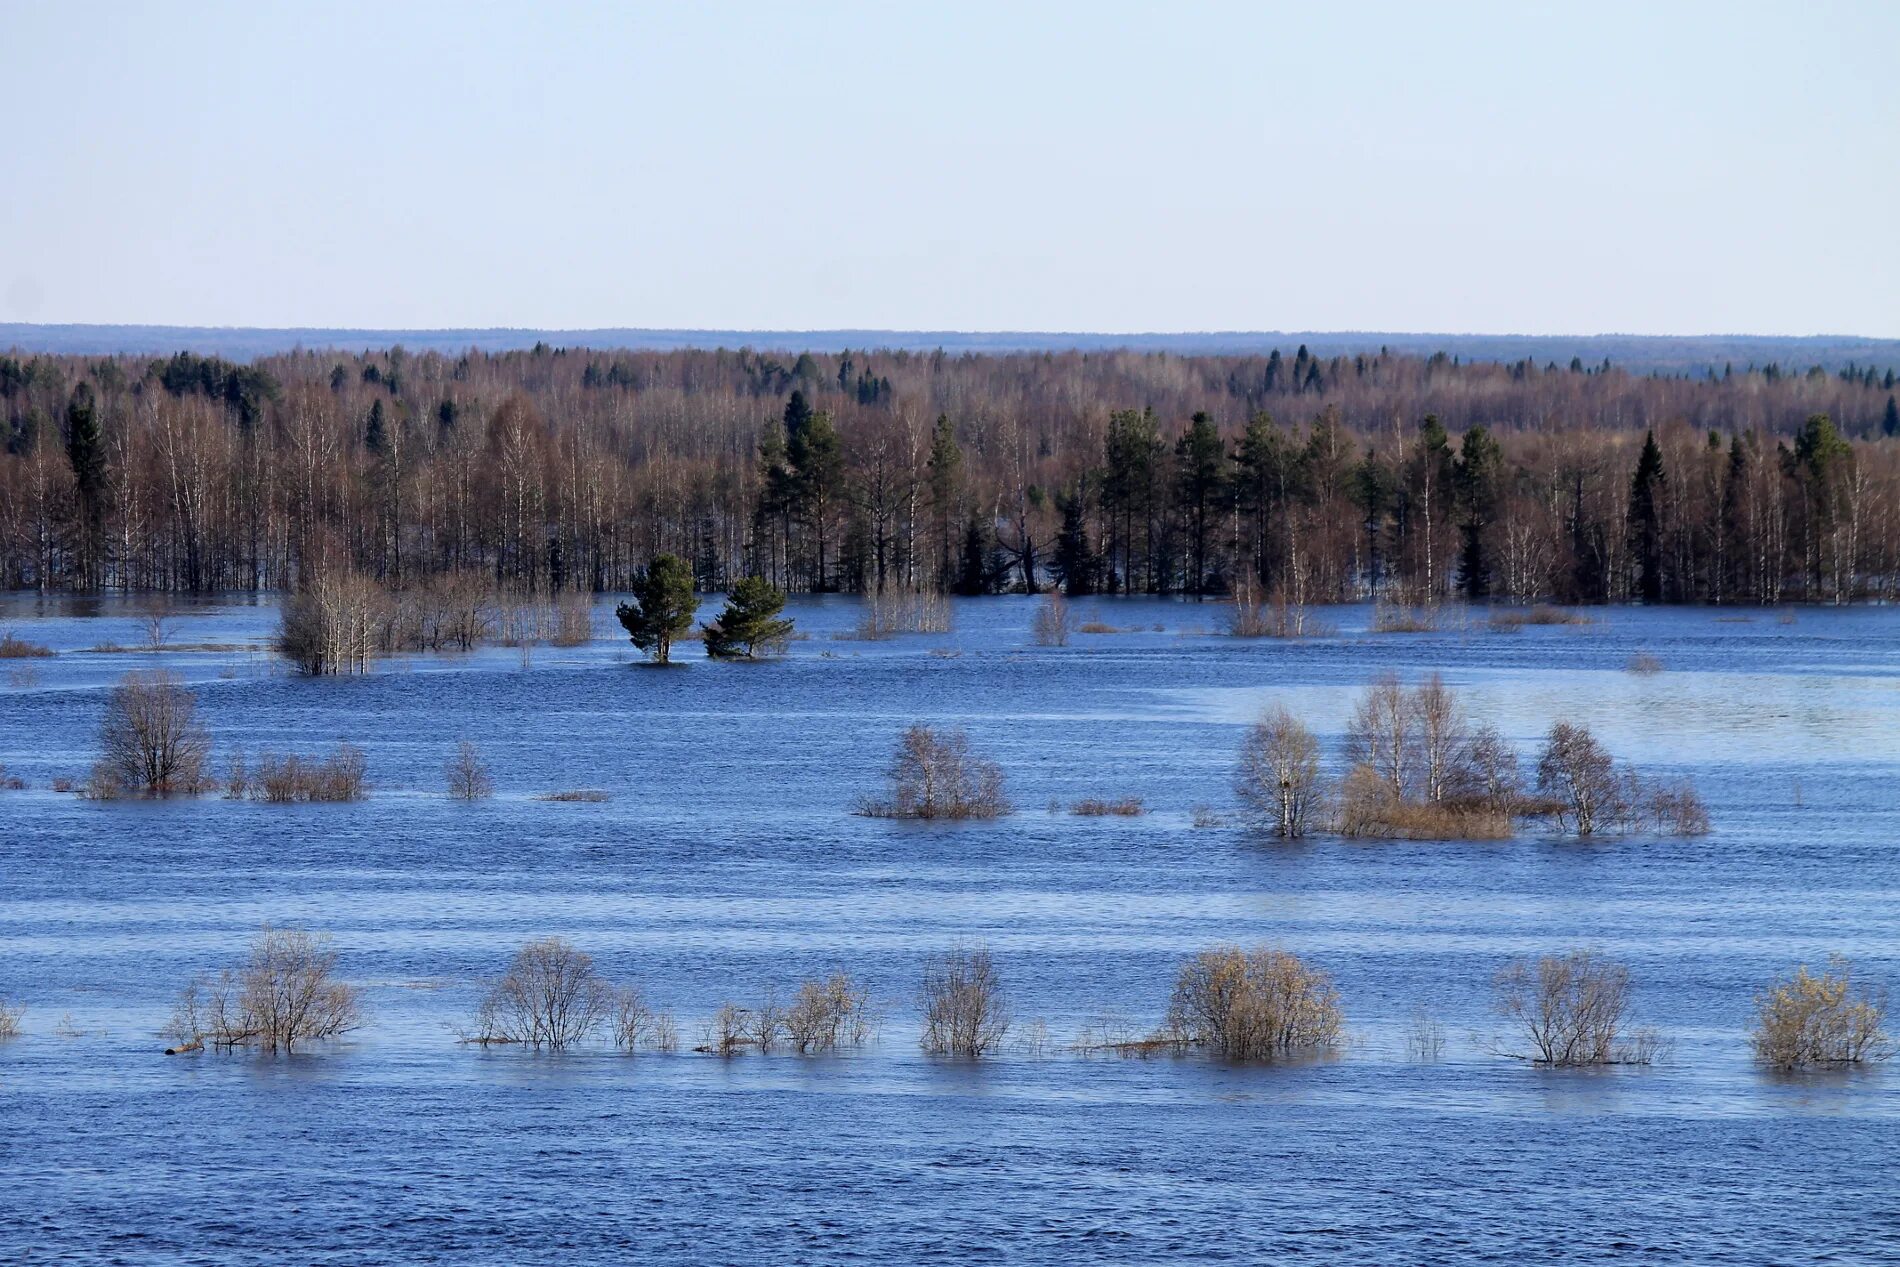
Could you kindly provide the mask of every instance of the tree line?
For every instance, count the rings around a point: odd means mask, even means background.
[[[1196,356],[1127,352],[985,355],[870,351],[784,357],[744,350],[615,352],[541,347],[501,354],[295,352],[244,365],[184,353],[165,359],[0,356],[0,586],[47,591],[307,591],[322,578],[364,578],[397,592],[448,575],[530,593],[629,590],[661,553],[685,559],[697,589],[717,592],[753,576],[792,592],[1276,594],[1299,604],[1363,598],[1754,603],[1891,598],[1900,587],[1900,414],[1892,369],[1730,365],[1693,375],[1632,374],[1611,365],[1463,362],[1448,356]]]

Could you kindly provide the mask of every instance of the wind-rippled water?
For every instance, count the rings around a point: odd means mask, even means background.
[[[364,679],[286,677],[264,652],[275,610],[239,602],[184,611],[168,635],[191,652],[87,651],[143,639],[132,605],[0,598],[0,627],[59,649],[56,659],[0,662],[0,763],[31,786],[0,794],[0,995],[27,1005],[24,1036],[0,1045],[0,1246],[13,1261],[337,1262],[490,1261],[1223,1261],[1852,1263],[1900,1260],[1900,1069],[1789,1080],[1763,1074],[1747,1058],[1749,996],[1777,971],[1839,951],[1871,977],[1900,984],[1900,620],[1891,611],[1606,611],[1589,627],[1370,636],[1364,609],[1332,613],[1340,634],[1297,644],[1222,639],[1213,605],[1103,600],[1076,608],[1123,631],[1033,647],[1028,599],[958,603],[955,632],[868,643],[838,638],[858,614],[847,599],[794,604],[805,639],[781,662],[637,669],[604,604],[591,647],[392,660]],[[1645,773],[1692,775],[1716,821],[1710,837],[1566,842],[1533,831],[1514,843],[1276,843],[1192,822],[1196,805],[1232,813],[1231,774],[1241,731],[1267,701],[1284,700],[1335,750],[1354,691],[1387,667],[1409,677],[1436,668],[1529,756],[1554,716],[1583,721]],[[92,763],[106,690],[124,671],[163,663],[192,680],[220,752],[364,747],[374,792],[361,804],[91,803],[48,788]],[[1182,956],[1223,941],[1284,944],[1336,976],[1352,1041],[1331,1061],[1232,1069],[1201,1059],[1085,1059],[1056,1050],[1103,1013],[1156,1023]],[[290,1057],[162,1056],[156,1033],[186,980],[236,961],[262,922],[332,930],[346,975],[366,986],[370,1023],[347,1041]],[[541,1054],[460,1046],[451,1031],[516,945],[557,932],[681,1018],[680,1055]],[[1492,1053],[1491,974],[1512,955],[1597,948],[1631,964],[1639,1016],[1672,1040],[1661,1066],[1590,1073],[1541,1072]],[[703,1018],[840,965],[869,982],[887,1014],[877,1043],[841,1057],[691,1055]],[[853,817],[904,725],[956,724],[1004,767],[1018,812],[1000,823],[924,826]],[[917,1051],[914,995],[924,957],[957,941],[995,950],[1021,1032],[1046,1021],[1053,1049],[964,1065]],[[499,789],[486,803],[448,801],[442,767],[461,738],[480,745]],[[1408,1017],[1420,1006],[1444,1022],[1449,1046],[1435,1063],[1407,1056]],[[1143,796],[1144,818],[1081,819],[1049,803]],[[567,787],[608,791],[605,804],[557,804],[533,797]],[[1656,676],[1625,671],[1638,650],[1663,661]]]

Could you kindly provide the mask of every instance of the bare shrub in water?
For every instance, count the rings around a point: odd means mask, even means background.
[[[1854,985],[1850,962],[1835,956],[1821,975],[1811,974],[1805,965],[1798,965],[1789,976],[1774,981],[1755,997],[1756,1014],[1749,1033],[1756,1058],[1772,1068],[1787,1071],[1852,1065],[1889,1058],[1895,1047],[1884,1029],[1887,1001],[1884,991]]]
[[[281,610],[278,649],[285,658],[307,675],[368,672],[390,620],[391,597],[372,579],[340,568],[327,568],[312,576],[307,588],[286,600]]]
[[[322,758],[266,753],[259,757],[255,775],[250,782],[253,798],[271,803],[352,802],[365,796],[366,756],[361,749],[347,743],[339,743],[329,758]]]
[[[473,1028],[464,1038],[477,1043],[521,1043],[560,1051],[587,1039],[613,1017],[623,1000],[594,969],[592,957],[559,937],[549,937],[526,944],[515,954],[503,976],[490,985],[477,1006]]]
[[[456,755],[450,759],[446,766],[448,793],[451,798],[469,801],[485,799],[493,795],[493,781],[488,768],[477,747],[471,741],[463,740],[458,746]]]
[[[1325,794],[1320,774],[1318,743],[1309,729],[1282,706],[1276,705],[1252,728],[1242,748],[1237,787],[1238,795],[1282,838],[1304,837],[1310,823],[1317,817]]]
[[[807,980],[801,984],[784,1019],[784,1030],[792,1046],[800,1053],[821,1053],[848,1046],[862,1046],[876,1027],[868,992],[843,971],[836,971],[822,980]]]
[[[926,963],[920,999],[925,1020],[921,1044],[928,1053],[976,1058],[999,1047],[1009,1029],[1010,1020],[1000,977],[988,948],[954,948]]]
[[[180,998],[166,1031],[185,1051],[206,1044],[220,1048],[254,1046],[269,1052],[294,1050],[298,1045],[342,1035],[362,1025],[361,992],[335,977],[336,953],[329,935],[265,926],[253,942],[248,962],[240,969],[193,982]]]
[[[25,1010],[22,1005],[10,1004],[4,997],[0,997],[0,1040],[10,1039],[18,1036],[21,1031],[21,1023]]]
[[[11,631],[2,631],[0,635],[0,659],[49,658],[55,654],[50,647],[21,639]]]
[[[1496,976],[1497,1012],[1509,1022],[1517,1039],[1499,1043],[1498,1052],[1542,1065],[1562,1067],[1616,1064],[1650,1064],[1660,1047],[1654,1031],[1627,1032],[1630,992],[1628,967],[1583,950],[1566,954],[1519,960],[1504,967]]]
[[[103,755],[93,774],[93,795],[199,793],[207,788],[206,767],[211,740],[196,716],[196,697],[177,674],[164,670],[127,673],[111,694],[101,732]]]
[[[1231,946],[1205,951],[1186,962],[1178,974],[1169,1011],[1169,1027],[1184,1040],[1232,1061],[1269,1060],[1335,1046],[1344,1020],[1330,978],[1287,951],[1263,947],[1250,952]]]
[[[961,730],[935,731],[921,724],[910,727],[901,738],[889,774],[893,793],[888,801],[861,801],[857,811],[868,816],[925,819],[990,819],[1009,813],[1000,766],[970,754],[967,737]]]
[[[1073,631],[1074,621],[1067,599],[1058,591],[1051,591],[1038,605],[1032,619],[1032,637],[1039,646],[1067,646]]]

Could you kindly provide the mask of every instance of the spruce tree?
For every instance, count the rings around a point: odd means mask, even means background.
[[[1505,463],[1502,449],[1484,426],[1475,426],[1464,434],[1456,470],[1457,500],[1460,511],[1460,530],[1463,538],[1460,562],[1459,581],[1469,600],[1481,600],[1490,596],[1492,585],[1492,565],[1489,527],[1496,514],[1500,483]]]
[[[649,655],[658,664],[669,664],[672,643],[690,630],[698,605],[691,566],[677,555],[663,553],[656,556],[640,576],[634,588],[634,603],[616,605],[616,615],[634,645]]]
[[[67,449],[74,476],[81,532],[80,567],[84,585],[93,586],[99,583],[98,557],[102,541],[105,503],[105,472],[104,447],[96,417],[94,393],[89,384],[82,382],[74,387],[67,410]]]
[[[708,655],[721,658],[741,657],[753,658],[762,650],[783,644],[793,631],[794,621],[779,617],[787,600],[784,592],[761,576],[748,576],[733,586],[725,607],[714,621],[705,626],[705,647]]]
[[[1057,501],[1062,513],[1062,523],[1056,546],[1053,570],[1059,583],[1069,596],[1082,596],[1094,593],[1097,564],[1087,528],[1087,500],[1085,491],[1080,488],[1070,496],[1058,494]]]
[[[1900,436],[1900,406],[1897,406],[1895,396],[1890,394],[1886,401],[1881,430],[1884,435],[1888,437]]]
[[[1652,430],[1647,435],[1632,482],[1628,519],[1631,536],[1631,544],[1639,569],[1640,594],[1645,604],[1659,604],[1663,597],[1661,510],[1665,474],[1661,455]]]

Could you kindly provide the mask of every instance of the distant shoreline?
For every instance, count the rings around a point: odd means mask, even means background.
[[[1449,334],[1409,332],[1293,331],[1158,333],[909,331],[880,329],[756,330],[605,328],[578,329],[492,328],[389,329],[334,327],[208,327],[153,325],[0,323],[0,348],[16,353],[84,355],[169,355],[180,350],[241,361],[304,349],[360,351],[393,347],[450,354],[526,350],[542,342],[555,347],[650,351],[717,347],[816,353],[850,350],[970,353],[1106,352],[1121,351],[1199,355],[1291,354],[1302,344],[1321,357],[1375,353],[1383,348],[1400,355],[1428,356],[1440,352],[1470,361],[1565,363],[1576,356],[1593,365],[1604,360],[1633,371],[1685,372],[1772,363],[1838,370],[1849,364],[1900,367],[1900,340],[1844,335],[1772,336],[1733,334],[1662,336],[1610,334],[1576,335]]]

